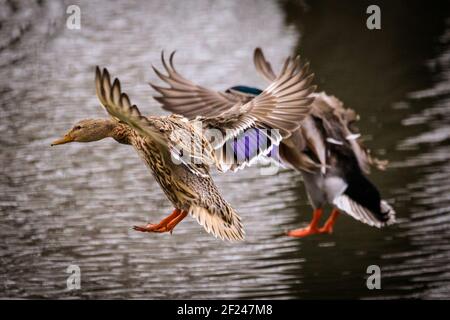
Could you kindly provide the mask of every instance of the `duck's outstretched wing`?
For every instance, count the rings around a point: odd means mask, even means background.
[[[314,74],[309,74],[307,68],[301,65],[299,57],[295,59],[287,59],[283,71],[263,92],[248,103],[236,105],[216,117],[198,117],[203,123],[203,128],[212,129],[221,134],[214,136],[215,140],[211,142],[214,149],[219,150],[218,157],[218,168],[224,170],[232,169],[234,170],[242,168],[261,155],[266,154],[283,139],[288,137],[300,127],[300,123],[308,113],[313,100],[310,96],[316,87],[311,84]],[[224,156],[224,147],[231,151],[231,158],[242,157],[241,163],[235,164],[229,162],[230,152]],[[262,145],[258,142],[264,140],[268,143]],[[230,141],[232,141],[231,149]]]
[[[310,96],[317,86],[310,85],[314,75],[309,72],[309,63],[301,65],[299,56],[295,59],[287,58],[278,77],[274,77],[271,85],[255,98],[246,104],[236,95],[218,92],[196,85],[183,77],[176,71],[173,65],[173,52],[170,57],[169,66],[162,55],[162,63],[168,74],[166,76],[153,67],[158,76],[170,86],[166,88],[152,84],[150,85],[163,96],[153,97],[161,103],[163,108],[174,113],[182,115],[190,119],[199,116],[203,119],[212,119],[225,126],[230,123],[242,125],[238,120],[246,120],[250,117],[271,128],[280,130],[283,138],[289,135],[292,131],[300,126],[300,122],[309,110],[309,106],[314,99]],[[261,56],[263,51],[259,50]]]
[[[173,64],[173,60],[175,52],[171,52],[168,65],[165,59],[163,51],[161,57],[163,66],[167,74],[164,74],[153,66],[152,67],[154,71],[160,79],[170,86],[166,88],[150,83],[151,87],[155,89],[162,96],[155,96],[154,99],[161,103],[164,109],[176,114],[180,114],[190,119],[194,118],[199,115],[206,116],[215,116],[231,108],[237,103],[242,102],[238,96],[231,94],[214,91],[196,84],[180,75],[176,70]]]
[[[278,145],[282,138],[286,138],[295,130],[299,128],[300,123],[308,112],[313,99],[310,94],[315,91],[315,86],[311,85],[313,74],[308,73],[308,64],[301,66],[299,57],[287,59],[280,74],[266,90],[249,102],[244,103],[241,97],[231,94],[221,93],[197,86],[177,73],[173,65],[173,53],[168,65],[162,55],[162,63],[168,75],[163,74],[154,68],[158,76],[169,85],[168,89],[151,84],[162,96],[155,98],[163,104],[163,108],[172,112],[181,114],[191,119],[198,115],[197,120],[201,121],[204,129],[214,132],[213,139],[208,139],[216,152],[216,166],[223,171],[240,169],[250,164],[260,156],[271,151],[274,145]]]

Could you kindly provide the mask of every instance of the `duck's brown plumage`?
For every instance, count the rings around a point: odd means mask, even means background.
[[[230,240],[241,240],[245,237],[241,220],[232,207],[224,200],[210,176],[208,167],[215,166],[220,170],[225,171],[230,168],[224,161],[219,151],[228,140],[238,137],[242,130],[253,128],[278,129],[281,137],[274,143],[279,143],[282,137],[287,137],[298,128],[298,123],[307,113],[312,100],[307,97],[311,94],[310,78],[298,61],[293,60],[288,62],[284,71],[260,96],[247,103],[239,101],[224,112],[213,117],[205,115],[193,121],[179,115],[174,115],[159,117],[144,117],[136,106],[132,105],[127,95],[123,93],[118,78],[111,82],[108,70],[96,68],[96,88],[99,101],[117,124],[117,141],[133,145],[175,207],[194,216],[205,229],[217,237]],[[211,144],[202,133],[208,129],[215,129],[228,133],[223,137]],[[202,122],[200,128],[196,125],[198,121]],[[236,169],[243,168],[239,165]],[[260,153],[253,156],[258,157]]]

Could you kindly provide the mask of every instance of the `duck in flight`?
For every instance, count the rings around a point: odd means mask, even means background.
[[[386,163],[371,156],[370,151],[361,143],[355,123],[358,117],[354,111],[344,107],[342,102],[322,92],[309,94],[314,98],[309,114],[301,120],[301,126],[281,142],[277,150],[272,150],[271,154],[275,160],[298,171],[302,175],[310,203],[314,209],[312,219],[307,227],[289,231],[288,235],[294,237],[302,237],[313,234],[331,233],[335,222],[341,211],[370,226],[381,227],[391,224],[395,221],[395,211],[386,201],[381,199],[379,191],[367,177],[371,166],[384,170]],[[223,92],[219,92],[197,85],[179,74],[173,64],[174,53],[172,53],[167,64],[163,54],[161,58],[166,74],[153,67],[159,78],[170,87],[149,84],[161,95],[153,97],[168,111],[186,116],[191,119],[199,115],[213,117],[231,108],[237,103],[248,103],[264,92],[257,88],[240,85],[231,87]],[[268,81],[273,81],[277,78],[261,49],[257,48],[254,53],[254,63],[257,71]],[[319,225],[325,204],[330,204],[333,208],[329,217],[321,228]],[[283,74],[291,58],[288,58],[281,72]],[[305,64],[302,69],[308,70],[309,65]]]
[[[237,170],[243,168],[257,158],[265,154],[298,129],[300,123],[309,111],[313,99],[309,97],[314,88],[311,84],[312,77],[297,59],[291,59],[286,65],[284,71],[257,97],[247,102],[236,101],[233,105],[212,117],[206,115],[192,120],[180,115],[160,116],[143,116],[137,106],[132,104],[127,94],[122,92],[121,85],[118,79],[111,81],[109,73],[106,69],[100,70],[97,66],[95,77],[96,94],[101,104],[111,116],[107,119],[86,119],[78,122],[61,138],[51,144],[58,145],[74,142],[91,142],[110,137],[123,144],[132,145],[149,169],[175,208],[172,213],[158,223],[134,227],[135,230],[145,232],[172,232],[176,225],[188,215],[193,216],[206,231],[223,240],[238,241],[244,239],[244,230],[240,217],[220,193],[208,172],[214,166],[220,171]],[[254,139],[265,137],[268,142],[250,150],[247,141],[245,146],[240,142],[243,132],[250,130],[255,130]],[[225,147],[236,153],[244,148],[246,156],[241,163],[228,162],[229,157],[223,151]],[[213,139],[208,139],[207,130],[216,132]]]

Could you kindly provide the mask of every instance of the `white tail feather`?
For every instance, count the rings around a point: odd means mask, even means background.
[[[357,220],[369,225],[379,228],[384,226],[393,224],[395,221],[395,212],[393,209],[386,201],[382,200],[380,204],[381,206],[381,211],[387,213],[388,218],[389,219],[385,222],[380,221],[371,211],[354,201],[346,195],[342,194],[334,199],[333,203],[336,207],[345,212]]]

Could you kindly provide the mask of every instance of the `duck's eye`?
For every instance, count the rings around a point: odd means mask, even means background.
[[[162,133],[164,133],[166,131],[162,128],[161,128],[158,130]]]
[[[82,128],[80,127],[82,126],[78,125],[74,127],[74,130],[79,130]]]

